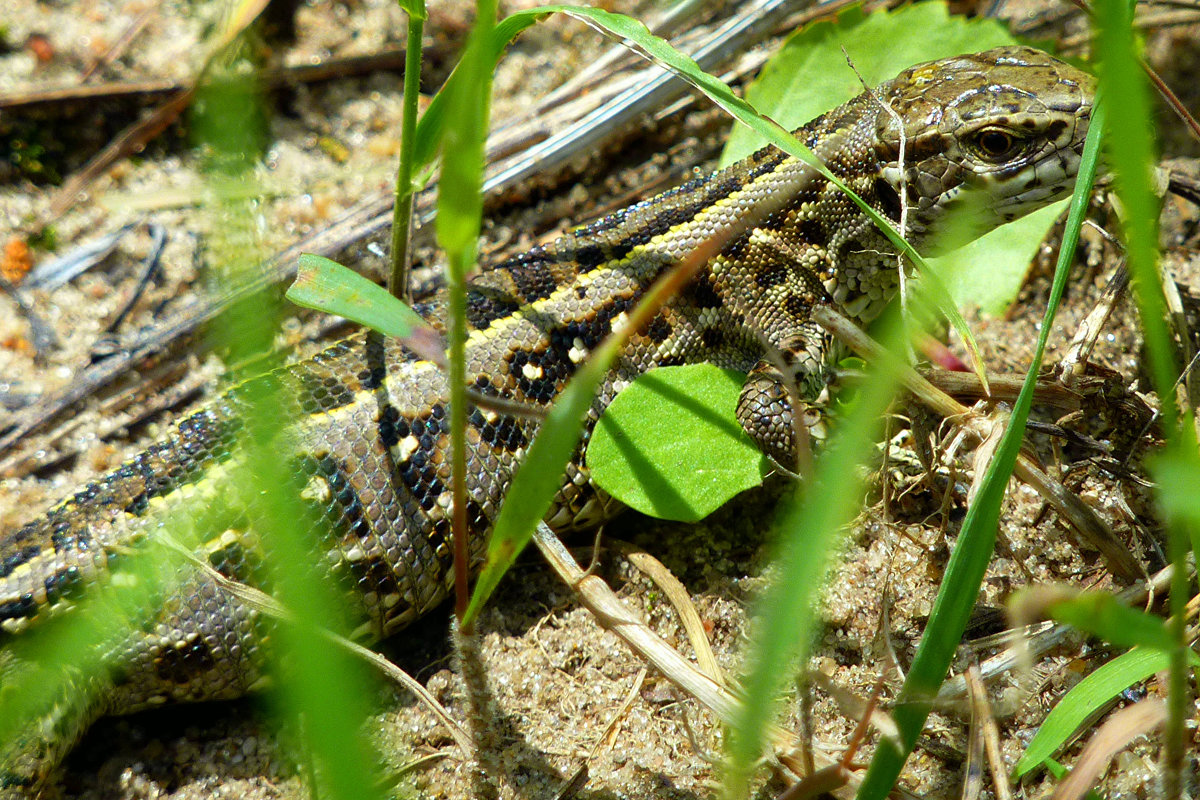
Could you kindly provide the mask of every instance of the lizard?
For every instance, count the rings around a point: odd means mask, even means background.
[[[811,166],[769,145],[734,165],[618,211],[480,273],[467,286],[467,383],[476,393],[544,407],[657,277],[715,235],[729,238],[681,292],[629,340],[593,402],[583,436],[545,520],[557,531],[594,527],[620,510],[620,504],[591,484],[582,458],[591,426],[620,389],[652,367],[704,361],[749,373],[736,409],[739,423],[764,452],[786,466],[795,448],[795,422],[806,410],[793,407],[789,386],[816,409],[837,349],[811,318],[815,305],[830,305],[863,324],[880,314],[901,279],[894,245],[855,204]],[[381,641],[439,605],[447,594],[452,572],[447,381],[442,370],[395,342],[360,332],[305,360],[239,385],[177,423],[166,438],[51,508],[40,519],[0,535],[0,678],[24,668],[13,647],[72,610],[95,586],[110,585],[171,514],[203,506],[193,552],[228,577],[255,585],[267,554],[255,533],[256,495],[239,484],[244,415],[252,383],[277,388],[284,424],[271,444],[290,479],[282,489],[306,510],[296,524],[348,601],[349,627],[362,642]],[[1082,71],[1029,47],[1006,47],[919,64],[796,130],[795,135],[864,200],[896,224],[907,205],[905,237],[922,253],[980,234],[1067,195],[1073,186],[1092,108],[1095,81]],[[0,798],[34,797],[58,761],[96,718],[179,702],[240,697],[262,685],[269,669],[267,621],[200,571],[184,565],[166,588],[162,603],[105,646],[103,673],[66,685],[14,741],[0,743]],[[538,428],[538,419],[477,407],[468,414],[468,547],[477,562],[515,471]],[[434,299],[417,310],[439,327],[445,300]]]

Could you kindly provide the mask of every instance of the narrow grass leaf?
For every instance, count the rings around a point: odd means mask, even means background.
[[[757,606],[755,628],[747,660],[750,669],[743,683],[744,699],[727,741],[728,769],[725,778],[725,797],[744,797],[753,764],[761,755],[763,734],[773,719],[778,692],[793,671],[792,665],[805,662],[815,627],[815,604],[833,553],[837,551],[840,532],[860,509],[864,483],[850,477],[866,459],[895,389],[895,378],[888,372],[876,369],[837,427],[829,446],[819,457],[812,485],[801,485],[782,508],[774,527],[780,538],[773,563],[778,571]],[[881,319],[882,340],[892,346],[901,339],[898,314],[890,313]]]
[[[1100,0],[1096,4],[1098,31],[1097,52],[1100,56],[1097,69],[1103,90],[1120,112],[1109,119],[1107,158],[1115,177],[1115,185],[1124,210],[1122,221],[1126,236],[1127,259],[1134,293],[1140,312],[1151,377],[1161,400],[1164,430],[1171,436],[1176,428],[1178,412],[1172,388],[1178,373],[1167,323],[1168,315],[1157,268],[1157,230],[1158,206],[1152,189],[1153,147],[1151,124],[1153,119],[1145,77],[1136,60],[1130,27],[1131,4],[1123,0]]]
[[[303,254],[299,259],[297,277],[284,296],[295,304],[340,316],[402,341],[421,357],[440,365],[444,364],[444,347],[440,335],[416,312],[375,283],[338,263],[319,255]]]
[[[494,62],[486,48],[490,26],[480,26],[478,22],[455,72],[458,79],[447,88],[447,111],[454,123],[443,130],[443,148],[453,156],[442,160],[438,197],[437,237],[454,270],[456,259],[450,258],[451,254],[465,253],[473,261],[481,224],[482,196],[479,190],[482,182],[483,158],[483,144],[487,134],[490,95]]]
[[[418,123],[414,142],[413,165],[414,174],[431,164],[441,146],[447,113],[447,98],[455,91],[454,87],[458,82],[469,79],[456,68],[439,91],[434,95]],[[502,54],[504,49],[514,38],[549,12],[538,9],[532,9],[515,13],[495,25],[487,42],[487,55],[489,65],[494,65]]]
[[[275,627],[260,645],[273,656],[275,672],[282,677],[276,708],[287,716],[305,720],[302,737],[317,768],[323,792],[335,800],[379,796],[372,786],[377,765],[361,726],[369,710],[364,667],[318,632],[323,629],[344,632],[345,621],[353,618],[335,580],[331,582],[325,559],[313,560],[314,533],[329,524],[322,514],[301,500],[308,474],[285,427],[291,421],[277,410],[288,406],[280,395],[283,381],[250,379],[239,386],[241,435],[237,452],[229,459],[245,466],[247,480],[220,484],[219,507],[244,505],[252,522],[201,528],[202,535],[229,529],[243,531],[255,553],[261,548],[262,570],[275,598],[295,616],[293,622]],[[213,142],[208,180],[216,187],[245,181],[245,169],[257,160],[256,140],[231,121],[257,118],[257,98],[249,78],[241,78],[242,87],[230,82],[210,88],[209,95],[225,94],[197,104],[204,114],[219,109],[221,116],[196,129],[219,130],[227,137]],[[233,362],[270,353],[279,301],[266,293],[239,303],[214,324],[214,335],[229,349]],[[259,262],[253,216],[244,202],[215,204],[216,234],[210,239],[214,260],[236,282]],[[221,469],[210,464],[203,477],[214,479]]]
[[[1190,545],[1193,553],[1200,553],[1200,495],[1195,490],[1200,484],[1200,457],[1194,448],[1179,447],[1171,449],[1155,458],[1150,465],[1158,487],[1158,501],[1166,518],[1183,528],[1190,538]]]
[[[1108,156],[1115,175],[1115,184],[1124,212],[1122,220],[1131,285],[1139,313],[1148,370],[1158,397],[1166,443],[1165,456],[1176,464],[1200,462],[1197,450],[1194,410],[1178,406],[1174,386],[1178,373],[1157,257],[1158,208],[1152,188],[1152,172],[1155,160],[1151,122],[1154,118],[1145,77],[1138,61],[1133,26],[1133,3],[1126,0],[1099,0],[1093,5],[1097,32],[1095,50],[1101,58],[1098,69],[1102,90],[1110,93],[1113,104],[1122,110],[1110,122]],[[1168,514],[1165,523],[1168,559],[1173,569],[1169,594],[1170,625],[1174,644],[1167,683],[1168,717],[1164,733],[1162,795],[1170,798],[1184,793],[1183,776],[1188,735],[1184,723],[1192,714],[1186,657],[1192,653],[1188,647],[1185,612],[1194,584],[1188,575],[1188,554],[1199,535],[1180,518]],[[1178,507],[1178,501],[1164,501],[1164,508]]]
[[[411,302],[410,271],[410,242],[412,230],[413,195],[420,187],[412,178],[418,171],[414,162],[419,104],[424,21],[427,17],[424,0],[402,0],[402,6],[407,10],[404,81],[400,147],[394,192],[389,275],[387,283],[390,293],[406,302]]]
[[[639,511],[660,518],[690,522],[702,519],[741,491],[759,485],[769,469],[767,460],[735,419],[735,408],[746,376],[739,371],[721,369],[709,363],[655,369],[638,378],[615,398],[598,421],[589,440],[586,457],[592,480],[615,498]]]
[[[275,597],[295,616],[292,622],[279,625],[275,636],[278,646],[276,670],[283,676],[277,700],[279,710],[304,721],[302,730],[328,796],[348,800],[383,796],[376,784],[378,765],[362,725],[370,713],[369,693],[373,690],[364,664],[336,646],[320,632],[325,629],[349,634],[341,624],[346,617],[345,599],[319,561],[314,562],[311,532],[327,522],[299,503],[303,474],[292,469],[294,462],[280,458],[279,445],[285,421],[275,411],[285,403],[278,398],[278,388],[264,381],[252,381],[243,386],[247,463],[255,484],[260,488],[256,506],[262,513],[258,532],[269,545],[268,567]],[[244,335],[247,329],[244,320],[237,333]],[[263,334],[271,334],[272,326],[264,325]]]
[[[1049,611],[1053,619],[1091,634],[1113,645],[1124,647],[1137,645],[1164,650],[1171,650],[1176,643],[1162,618],[1124,605],[1112,595],[1102,592],[1084,592],[1075,599],[1054,604]]]
[[[468,544],[466,450],[467,401],[466,396],[466,276],[474,269],[482,216],[482,180],[484,164],[484,145],[488,130],[494,62],[489,44],[495,24],[496,0],[478,0],[475,22],[456,72],[460,77],[447,94],[447,112],[456,123],[443,130],[443,152],[453,155],[443,159],[438,191],[437,241],[446,254],[446,279],[447,381],[449,388],[450,457],[454,565],[455,611],[466,632],[471,628],[464,618],[468,601],[469,548]]]
[[[1062,294],[1095,177],[1105,116],[1102,104],[1094,109],[1060,250],[1051,292],[1030,366],[1006,430],[973,504],[969,508],[924,633],[892,714],[901,732],[902,751],[885,741],[879,745],[857,794],[861,800],[884,800],[895,784],[930,711],[931,701],[946,675],[978,597],[995,542],[1000,508],[1022,441],[1039,368]]]
[[[464,627],[471,624],[505,573],[530,539],[534,527],[545,515],[560,486],[565,465],[578,445],[585,415],[593,402],[598,388],[616,354],[615,348],[608,355],[597,348],[571,379],[552,405],[515,476],[492,531],[485,564],[479,575],[471,601],[463,618]]]
[[[1046,766],[1049,759],[1069,741],[1080,728],[1127,689],[1168,668],[1171,654],[1160,649],[1146,648],[1135,648],[1109,661],[1084,678],[1058,701],[1035,734],[1014,769],[1014,777],[1019,780],[1040,767]],[[1190,660],[1193,665],[1200,664],[1200,657],[1193,653]]]

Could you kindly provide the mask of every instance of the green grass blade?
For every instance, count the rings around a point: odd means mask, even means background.
[[[1112,595],[1104,592],[1081,592],[1075,598],[1054,604],[1049,610],[1050,617],[1059,622],[1070,625],[1119,647],[1140,646],[1170,651],[1176,644],[1166,623],[1162,618],[1125,605]]]
[[[274,410],[283,405],[276,388],[264,382],[247,383],[245,422],[248,471],[261,489],[258,501],[264,513],[260,533],[268,548],[273,594],[294,617],[292,622],[277,625],[277,669],[284,678],[275,697],[278,710],[300,722],[300,729],[329,797],[351,800],[382,796],[375,783],[379,767],[363,725],[370,713],[369,693],[371,689],[365,665],[321,635],[323,630],[346,633],[341,623],[346,600],[319,561],[313,562],[313,542],[307,537],[318,523],[298,501],[296,477],[279,456],[280,437],[286,421]],[[274,325],[266,324],[261,332],[268,337],[274,332]],[[243,319],[237,333],[244,338],[248,324]],[[311,524],[296,524],[308,518]]]
[[[1098,104],[1093,114],[1055,272],[1055,278],[1030,367],[1007,428],[973,504],[969,508],[926,628],[892,714],[899,728],[904,749],[900,751],[886,741],[878,749],[856,796],[862,800],[884,800],[895,784],[930,711],[932,699],[946,675],[982,586],[982,581],[994,547],[1000,508],[1021,444],[1038,371],[1055,314],[1062,295],[1095,176],[1105,115],[1103,106]]]
[[[1126,234],[1127,257],[1133,291],[1140,311],[1152,380],[1160,398],[1163,426],[1169,433],[1175,430],[1179,413],[1172,390],[1178,371],[1167,323],[1168,315],[1156,265],[1158,204],[1152,191],[1153,143],[1148,121],[1153,118],[1145,78],[1135,56],[1131,28],[1131,5],[1125,0],[1101,0],[1096,5],[1098,29],[1097,52],[1100,57],[1097,70],[1103,91],[1121,111],[1109,120],[1107,157],[1114,174],[1115,185],[1125,212],[1122,221]]]
[[[455,610],[465,632],[471,628],[464,618],[468,602],[469,536],[467,517],[466,435],[467,415],[466,380],[466,276],[474,269],[481,226],[483,196],[481,191],[484,165],[484,146],[488,130],[494,60],[489,46],[495,24],[496,0],[478,0],[474,24],[464,54],[455,71],[458,78],[447,95],[447,112],[456,123],[443,131],[443,149],[453,157],[443,159],[438,191],[437,239],[446,256],[446,281],[447,379],[449,390],[450,457],[452,497],[452,521],[454,556]]]
[[[579,443],[585,416],[594,401],[599,387],[629,336],[648,322],[662,305],[706,263],[710,254],[701,248],[654,283],[628,317],[625,324],[607,336],[582,364],[552,404],[514,478],[491,533],[486,560],[464,619],[464,625],[473,621],[503,575],[529,541],[537,524],[545,516],[560,485],[566,464]],[[716,252],[723,243],[709,242],[710,249]],[[731,238],[737,231],[730,231],[726,239]]]
[[[285,296],[295,304],[340,316],[402,341],[421,357],[440,365],[445,363],[444,345],[440,336],[419,314],[372,281],[329,259],[315,254],[302,254],[299,259],[297,277]]]
[[[322,789],[335,800],[378,796],[372,777],[378,767],[362,725],[369,715],[368,687],[363,666],[319,633],[321,629],[343,632],[347,604],[336,581],[331,581],[323,560],[313,560],[313,534],[324,522],[307,510],[300,498],[306,475],[294,469],[294,460],[281,456],[291,441],[285,427],[291,422],[277,410],[287,405],[277,381],[251,380],[240,385],[242,434],[240,454],[248,480],[228,483],[221,501],[232,505],[241,500],[254,509],[252,529],[247,532],[262,541],[263,565],[273,595],[293,616],[293,622],[276,626],[262,646],[274,659],[274,672],[281,677],[278,693],[272,696],[277,712],[301,723],[300,736],[316,766]],[[196,127],[224,137],[209,141],[215,156],[208,180],[217,186],[245,182],[244,171],[259,158],[254,141],[239,136],[234,121],[257,117],[257,98],[251,81],[243,78],[241,90],[228,93],[225,85],[211,87],[208,98],[196,105],[207,114],[220,113]],[[234,364],[272,351],[279,302],[264,292],[235,306],[214,324],[214,336],[229,349]],[[236,282],[259,263],[252,215],[243,203],[214,207],[216,233],[211,238],[215,264]],[[199,531],[210,536],[224,528],[213,526]]]
[[[1159,456],[1152,463],[1152,471],[1158,486],[1159,502],[1164,515],[1172,525],[1180,526],[1190,538],[1192,552],[1200,553],[1200,497],[1195,490],[1200,484],[1200,462],[1194,449],[1190,453],[1186,447],[1177,447]]]
[[[424,0],[400,0],[407,13],[407,24],[401,135],[394,199],[391,239],[390,270],[387,285],[392,295],[406,302],[412,302],[409,280],[413,201],[418,186],[414,182],[416,141],[424,22],[427,16]]]
[[[756,627],[747,661],[750,669],[744,681],[744,700],[726,743],[730,764],[725,778],[725,797],[744,797],[751,767],[761,754],[763,733],[773,718],[778,690],[793,672],[789,666],[805,661],[815,625],[815,602],[842,529],[860,511],[864,485],[850,478],[865,460],[896,388],[894,375],[882,370],[876,370],[840,424],[826,451],[820,456],[811,486],[801,485],[782,509],[775,527],[781,537],[773,563],[779,572],[757,605]],[[881,321],[882,339],[890,345],[899,341],[901,328],[896,313],[888,313]]]
[[[1121,109],[1111,122],[1108,153],[1122,207],[1129,273],[1143,333],[1149,371],[1157,396],[1167,443],[1162,460],[1170,471],[1195,470],[1200,465],[1193,410],[1179,408],[1175,394],[1176,366],[1166,305],[1157,264],[1157,235],[1158,207],[1152,189],[1154,148],[1150,123],[1153,117],[1146,79],[1136,56],[1133,26],[1133,3],[1122,0],[1098,0],[1095,6],[1097,32],[1096,51],[1102,58],[1098,71],[1102,88]],[[1187,734],[1184,724],[1191,712],[1185,611],[1192,585],[1187,572],[1188,553],[1192,547],[1185,515],[1168,514],[1166,520],[1167,552],[1173,571],[1169,593],[1170,625],[1174,644],[1167,684],[1168,717],[1164,732],[1163,797],[1173,797],[1181,795]],[[1164,509],[1176,509],[1186,501],[1179,497],[1161,502]],[[1194,486],[1188,496],[1195,497]]]
[[[559,487],[566,463],[578,445],[585,414],[595,401],[598,388],[630,335],[647,325],[660,308],[684,286],[717,253],[730,241],[777,209],[784,199],[775,197],[775,202],[765,202],[747,212],[744,218],[698,245],[686,257],[653,283],[622,324],[608,336],[592,351],[555,400],[514,477],[492,531],[486,561],[464,620],[464,625],[473,620],[501,577],[531,538],[536,524],[545,516]]]
[[[465,626],[472,623],[497,585],[531,537],[535,526],[546,515],[554,496],[559,489],[566,464],[578,444],[585,416],[593,401],[599,386],[617,352],[603,353],[603,343],[575,374],[551,407],[515,476],[492,531],[485,564],[478,577],[472,597],[463,619]]]
[[[448,256],[451,271],[461,268],[464,272],[473,265],[482,216],[482,195],[483,146],[487,133],[492,77],[494,64],[486,48],[491,26],[486,20],[487,11],[481,3],[478,17],[464,53],[454,73],[457,79],[447,86],[447,112],[456,123],[443,130],[443,148],[454,155],[442,161],[438,199],[437,240]]]
[[[1040,767],[1068,742],[1078,729],[1128,688],[1169,667],[1170,654],[1162,650],[1150,648],[1135,648],[1109,661],[1084,678],[1060,699],[1038,729],[1014,769],[1014,777],[1018,780]],[[1190,660],[1193,665],[1200,664],[1200,658],[1193,653]]]
[[[418,123],[414,141],[413,174],[432,164],[441,145],[447,114],[447,98],[456,91],[454,86],[461,81],[470,80],[456,68],[443,86],[431,100]],[[536,22],[547,13],[538,9],[532,9],[513,14],[496,24],[487,40],[487,55],[489,67],[498,60],[506,46],[521,32]]]

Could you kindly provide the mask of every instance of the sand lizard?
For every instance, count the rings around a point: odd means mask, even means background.
[[[831,304],[864,323],[879,313],[899,284],[894,248],[861,211],[810,167],[769,146],[739,163],[594,222],[484,272],[469,287],[468,381],[479,392],[545,406],[654,278],[697,245],[768,200],[778,209],[735,237],[647,327],[634,335],[592,406],[593,421],[624,384],[651,367],[705,361],[750,372],[737,410],[740,423],[765,452],[786,461],[792,452],[792,411],[776,361],[764,357],[764,341],[780,351],[805,394],[815,395],[827,381],[830,341],[809,318],[813,304]],[[302,521],[331,578],[344,586],[360,639],[377,641],[435,607],[447,593],[450,553],[445,377],[435,367],[395,344],[358,334],[310,359],[260,378],[281,388],[288,423],[277,446],[309,515]],[[908,199],[907,237],[919,251],[932,248],[957,206],[970,210],[953,228],[972,237],[1066,195],[1072,187],[1091,111],[1093,83],[1088,75],[1033,49],[1014,47],[921,64],[798,129],[797,136],[862,197],[894,222],[900,218],[902,187]],[[196,498],[213,500],[197,553],[226,575],[253,583],[263,557],[254,534],[254,494],[226,484],[237,462],[243,386],[177,424],[169,437],[51,509],[40,519],[0,537],[0,667],[11,671],[10,643],[63,612],[91,585],[114,575],[126,553],[151,534],[154,522]],[[265,671],[264,620],[199,573],[184,571],[162,608],[113,646],[107,671],[86,702],[62,703],[32,724],[20,741],[0,746],[0,797],[29,795],[93,719],[173,702],[238,697],[260,684]],[[537,424],[475,408],[469,417],[469,522],[476,555]],[[569,466],[547,520],[558,529],[596,525],[619,507],[591,485],[578,456]],[[899,119],[908,140],[901,181]],[[418,309],[433,321],[440,316],[437,301]]]

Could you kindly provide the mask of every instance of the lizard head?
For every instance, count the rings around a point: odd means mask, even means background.
[[[880,87],[877,93],[893,110],[878,109],[876,149],[884,181],[896,193],[891,199],[896,207],[902,190],[908,200],[908,237],[921,252],[937,252],[952,249],[991,229],[1067,196],[1073,187],[1091,114],[1095,85],[1093,77],[1036,49],[1024,47],[1007,47],[916,65]],[[901,125],[905,135],[903,166],[900,155]]]

